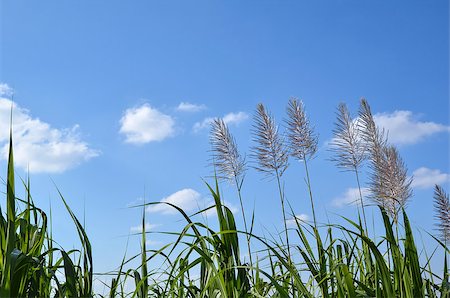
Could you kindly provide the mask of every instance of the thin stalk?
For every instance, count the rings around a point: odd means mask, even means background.
[[[398,221],[395,222],[396,236],[396,240],[399,246],[399,232],[398,225]]]
[[[306,159],[303,159],[306,173],[308,190],[310,198],[311,205],[313,217],[314,223],[315,228],[317,229],[317,223],[316,218],[314,205],[312,192],[310,180],[308,167]]]
[[[359,176],[359,172],[356,166],[355,169],[355,174],[357,182],[359,193],[361,205],[363,216],[365,229],[366,231],[367,236],[368,234],[367,224],[365,212],[365,208],[363,200],[362,192],[361,187]]]
[[[360,181],[358,168],[356,166],[354,167],[355,173],[360,199],[362,212],[363,214],[364,226],[366,235],[368,238],[368,231],[366,218],[365,209],[362,193]],[[366,271],[365,273],[361,272],[363,275],[364,280],[369,271],[370,273],[371,267],[371,259],[369,249],[367,243],[365,243],[361,238],[362,250],[363,248],[363,253],[366,257],[364,258],[366,267]],[[359,215],[359,209],[358,211],[358,217]]]
[[[278,171],[276,171],[277,183],[278,188],[282,207],[283,223],[284,221],[285,234],[287,243],[288,255],[290,261],[291,256],[290,251],[289,237],[288,236],[287,221],[285,213],[284,200],[284,196],[283,191],[281,186],[280,177]]]
[[[277,184],[279,192],[282,210],[285,234],[287,246],[288,256],[288,263],[290,267],[292,266],[292,262],[290,248],[289,236],[288,235],[287,221],[285,213],[284,198],[284,193],[281,185],[279,172],[276,169]],[[292,285],[293,283],[293,278],[291,274],[289,274],[291,281]],[[293,286],[292,289],[292,294],[294,298],[294,292],[295,290]],[[289,273],[291,270],[291,268],[288,268]]]
[[[241,210],[243,218],[244,223],[244,227],[246,235],[247,245],[249,257],[250,265],[253,269],[253,264],[251,251],[250,242],[250,235],[248,232],[246,218],[243,205],[241,190],[241,184],[239,184],[239,182],[236,176],[234,176],[237,190],[240,203]],[[253,270],[251,270],[251,275],[253,283],[255,283],[253,272]]]

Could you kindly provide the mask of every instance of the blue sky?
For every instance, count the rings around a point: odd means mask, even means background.
[[[0,122],[1,170],[6,173],[5,148],[8,125],[9,100],[14,92],[15,112],[17,174],[24,177],[29,165],[35,201],[44,206],[52,204],[54,236],[69,247],[77,245],[75,230],[57,197],[52,179],[81,218],[85,214],[87,228],[93,243],[96,271],[107,271],[119,265],[130,229],[140,223],[140,210],[126,208],[144,196],[148,202],[170,197],[183,203],[187,211],[194,211],[198,204],[208,204],[210,199],[202,180],[212,173],[209,167],[208,118],[225,117],[243,154],[252,146],[250,130],[256,103],[263,102],[281,124],[289,96],[296,96],[304,101],[309,117],[320,137],[318,155],[311,163],[312,186],[320,209],[318,216],[322,221],[342,215],[355,215],[356,208],[343,203],[350,188],[356,187],[352,174],[339,172],[329,160],[326,144],[331,138],[336,106],[343,100],[356,114],[359,98],[366,97],[380,125],[390,130],[391,141],[398,146],[412,176],[415,172],[414,196],[409,204],[410,217],[418,229],[433,231],[432,184],[439,183],[449,190],[449,1],[431,1],[195,1],[97,1],[48,1],[44,2],[1,1],[0,70]],[[248,169],[244,191],[247,211],[255,205],[258,229],[274,231],[282,227],[281,213],[275,187],[254,170]],[[286,173],[286,194],[296,213],[310,215],[301,166],[292,161]],[[154,230],[173,230],[180,224],[177,216],[160,209],[146,214]],[[239,204],[232,187],[225,184],[223,188],[226,201],[235,207]],[[130,241],[130,250],[138,251],[138,238]],[[155,236],[154,244],[165,241]]]

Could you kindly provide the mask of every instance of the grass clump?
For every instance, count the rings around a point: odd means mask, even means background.
[[[85,230],[69,207],[61,193],[60,197],[76,227],[82,246],[81,250],[74,249],[67,251],[57,246],[53,240],[49,225],[49,218],[45,212],[34,204],[31,194],[29,180],[21,182],[26,192],[25,200],[16,197],[12,137],[10,136],[8,164],[6,186],[6,219],[0,209],[0,297],[90,297],[94,294],[92,289],[93,271],[93,263],[90,243]]]
[[[137,255],[123,258],[117,269],[105,274],[111,277],[108,294],[94,294],[91,247],[84,229],[61,196],[78,232],[82,249],[66,251],[55,247],[45,213],[35,206],[31,197],[29,181],[23,183],[28,197],[23,201],[15,196],[13,153],[11,140],[6,187],[6,217],[1,213],[0,224],[1,242],[0,275],[0,297],[196,297],[406,297],[450,297],[449,275],[447,261],[450,220],[449,196],[442,187],[436,185],[434,198],[439,236],[433,237],[436,245],[444,254],[442,273],[431,269],[431,256],[420,254],[405,207],[412,194],[406,168],[396,148],[389,144],[385,133],[376,126],[367,101],[362,99],[358,118],[353,119],[344,103],[338,106],[334,136],[330,148],[334,155],[332,160],[340,168],[354,172],[359,190],[358,215],[354,219],[342,218],[344,224],[320,223],[317,219],[308,167],[308,163],[317,153],[318,140],[311,127],[302,102],[292,98],[288,104],[285,134],[280,131],[273,117],[264,105],[259,104],[254,117],[252,159],[254,168],[277,181],[283,219],[283,236],[271,238],[255,234],[253,230],[255,214],[248,220],[244,211],[245,202],[242,190],[246,168],[245,158],[239,153],[235,140],[224,122],[218,119],[213,122],[211,131],[212,161],[216,175],[212,183],[204,182],[215,204],[193,214],[188,214],[180,208],[168,202],[153,202],[134,207],[143,208],[140,237],[141,249]],[[285,195],[283,178],[291,156],[304,163],[307,188],[313,216],[312,224],[294,216],[294,228],[287,228],[287,214],[295,214]],[[149,249],[146,244],[149,233],[146,229],[145,207],[162,203],[176,210],[186,223],[180,231],[165,233],[174,236],[174,240],[158,249]],[[369,197],[377,206],[379,216],[384,228],[381,234],[370,238],[365,210],[370,207],[363,198],[360,178],[363,163],[369,163]],[[224,204],[219,185],[222,179],[235,185],[240,203],[244,227],[238,228],[233,212]],[[214,211],[217,216],[217,229],[198,220],[200,214]],[[241,243],[246,243],[247,257],[242,257]],[[132,291],[125,288],[130,282],[134,285]],[[158,259],[160,266],[149,266]]]

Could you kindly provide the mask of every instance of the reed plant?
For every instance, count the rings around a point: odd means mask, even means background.
[[[262,103],[258,104],[254,118],[253,131],[252,129],[254,145],[252,148],[252,156],[255,164],[254,168],[258,171],[263,173],[268,177],[276,179],[281,206],[285,236],[286,237],[287,257],[290,261],[291,256],[289,238],[287,226],[287,222],[285,200],[285,194],[282,183],[281,178],[289,165],[288,158],[289,153],[283,137],[280,135],[278,127],[274,118]]]
[[[87,234],[61,194],[61,199],[74,223],[81,242],[81,249],[67,251],[56,245],[51,232],[51,217],[35,205],[31,195],[29,179],[21,182],[26,191],[26,199],[16,198],[12,138],[10,144],[6,184],[6,213],[0,211],[0,297],[190,297],[194,298],[227,297],[414,297],[450,297],[450,288],[447,256],[450,231],[450,207],[448,195],[440,185],[435,187],[434,200],[438,235],[431,235],[437,250],[444,252],[440,270],[431,267],[432,260],[437,255],[422,253],[425,248],[418,248],[406,209],[408,200],[412,199],[411,184],[406,167],[396,148],[389,144],[386,134],[376,126],[367,101],[361,100],[360,115],[353,120],[345,105],[339,105],[332,149],[333,160],[339,167],[355,172],[359,188],[361,166],[364,160],[368,161],[370,198],[376,203],[375,207],[365,204],[362,192],[359,198],[363,219],[340,218],[342,223],[320,223],[315,216],[312,223],[302,221],[294,216],[295,226],[288,232],[286,213],[296,214],[284,195],[284,185],[281,178],[288,166],[289,155],[304,162],[316,154],[317,138],[309,124],[302,103],[292,98],[288,105],[286,133],[280,134],[273,118],[262,104],[257,106],[253,134],[255,142],[252,151],[252,157],[258,170],[277,180],[282,213],[285,239],[258,235],[253,230],[253,218],[249,225],[245,213],[245,197],[241,191],[245,166],[245,160],[237,150],[237,144],[223,121],[217,120],[213,123],[211,139],[216,177],[204,185],[215,203],[190,215],[181,208],[168,202],[146,202],[133,208],[142,211],[142,230],[132,236],[139,237],[140,251],[128,257],[126,252],[115,270],[100,275],[109,278],[107,293],[94,293],[92,249]],[[172,241],[157,249],[151,249],[145,244],[156,232],[146,230],[146,207],[161,203],[176,211],[184,222],[182,229],[172,232],[160,232],[172,237]],[[219,184],[220,179],[231,181],[236,187],[242,215],[243,229],[239,229],[234,213],[224,203]],[[365,212],[367,208],[376,208],[384,231],[370,239],[368,235]],[[216,215],[217,229],[205,223],[200,215],[214,211]],[[245,243],[251,260],[249,264],[241,257],[241,243]],[[315,208],[311,191],[310,201],[313,212]],[[290,145],[283,142],[285,134]],[[309,191],[311,185],[308,176],[307,184]]]
[[[313,130],[306,114],[303,102],[291,97],[288,104],[287,113],[288,117],[286,121],[287,127],[287,132],[289,143],[290,155],[298,161],[303,162],[304,164],[306,176],[306,181],[311,205],[311,209],[313,216],[314,225],[317,229],[317,223],[311,185],[311,180],[309,175],[308,162],[316,154],[317,150],[318,139]]]
[[[236,188],[239,200],[247,243],[247,249],[249,257],[250,266],[253,266],[251,247],[251,233],[253,226],[253,220],[251,227],[248,226],[243,203],[242,192],[242,187],[244,179],[246,165],[245,164],[245,159],[239,152],[234,138],[231,134],[227,125],[222,119],[218,118],[219,119],[214,119],[211,125],[210,142],[212,147],[213,157],[212,155],[214,169],[217,173],[216,177],[220,179],[221,178],[230,182],[233,183]]]
[[[364,142],[362,136],[363,132],[358,125],[360,120],[352,118],[352,117],[345,103],[340,103],[337,108],[336,117],[335,128],[333,132],[334,137],[330,143],[330,150],[333,154],[331,160],[336,163],[337,167],[346,171],[354,171],[357,184],[361,209],[363,216],[364,226],[367,232],[367,220],[365,212],[365,207],[360,178],[360,172],[362,164],[367,158],[368,144]]]

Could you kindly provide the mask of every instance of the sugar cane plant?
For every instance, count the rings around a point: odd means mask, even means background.
[[[305,172],[309,198],[295,206],[311,206],[314,215],[312,223],[298,219],[290,200],[301,200],[304,196],[285,197],[284,190],[293,186],[284,184],[281,178],[288,166],[289,156],[303,162],[307,171],[307,163],[317,152],[317,137],[310,126],[302,103],[292,98],[288,104],[285,131],[280,131],[272,116],[262,104],[257,105],[253,130],[252,165],[258,170],[277,180],[283,220],[281,236],[276,235],[260,236],[253,229],[254,212],[250,224],[246,215],[246,197],[242,191],[245,163],[226,124],[219,119],[213,122],[211,140],[214,167],[216,175],[212,181],[204,182],[214,204],[189,215],[181,208],[168,202],[152,202],[134,206],[142,218],[142,231],[131,235],[130,242],[139,237],[140,251],[130,256],[125,254],[115,270],[97,275],[108,279],[106,293],[94,293],[93,283],[94,279],[92,249],[86,232],[60,193],[60,197],[76,227],[81,243],[81,249],[65,250],[57,245],[51,233],[51,216],[36,206],[31,194],[30,178],[20,182],[26,191],[26,198],[16,197],[12,137],[11,133],[4,198],[6,210],[0,210],[0,297],[178,297],[201,298],[224,297],[230,298],[255,297],[450,297],[448,262],[450,226],[450,207],[447,193],[442,186],[435,186],[434,203],[436,214],[437,235],[430,234],[430,244],[443,253],[440,269],[433,268],[435,255],[418,248],[406,209],[408,203],[412,198],[411,179],[398,150],[390,144],[386,134],[377,127],[367,101],[362,99],[358,118],[352,118],[345,104],[339,105],[331,150],[334,155],[332,159],[340,168],[354,172],[360,190],[358,199],[362,217],[341,219],[342,224],[321,222],[314,204],[309,173]],[[146,207],[162,203],[176,210],[185,223],[180,231],[162,232],[173,239],[156,250],[149,248],[146,243],[155,233],[146,229]],[[226,207],[220,188],[220,180],[230,180],[236,187],[241,208],[243,229],[230,208]],[[366,211],[374,207],[383,225],[383,232],[369,237]],[[368,164],[368,181],[369,195],[363,196],[361,189],[364,163]],[[200,215],[214,211],[218,228],[206,224]],[[292,215],[295,226],[288,229],[287,220]],[[241,253],[246,250],[250,256],[247,262]]]

